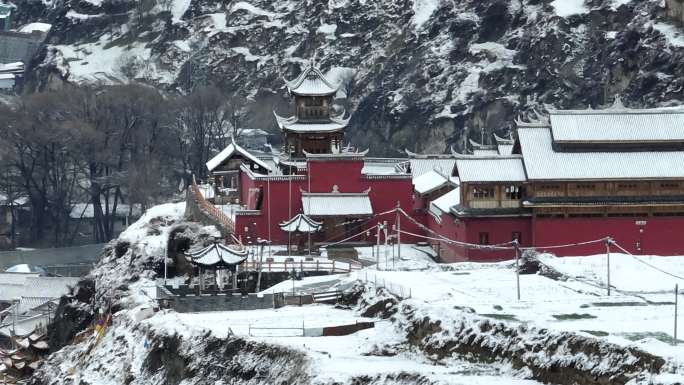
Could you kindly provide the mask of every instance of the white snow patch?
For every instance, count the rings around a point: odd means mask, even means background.
[[[46,33],[49,32],[52,27],[52,25],[47,23],[37,22],[33,22],[35,23],[31,23],[24,25],[18,29],[19,32],[26,33],[30,33],[34,31],[38,31]]]
[[[327,24],[324,23],[315,31],[326,35],[334,35],[337,30],[337,24]]]
[[[275,13],[264,10],[244,1],[240,1],[242,2],[235,3],[231,9],[231,12],[234,12],[238,10],[245,10],[256,15],[262,16],[266,16],[270,18],[276,16]]]
[[[679,28],[669,24],[663,23],[653,23],[652,25],[654,29],[655,29],[664,35],[670,44],[676,47],[684,47],[684,35],[683,30]]]
[[[424,23],[427,22],[432,15],[439,6],[440,0],[414,0],[413,5],[414,15],[412,20],[417,30],[421,29]]]
[[[172,18],[172,22],[176,23],[180,21],[183,15],[187,10],[191,4],[191,0],[173,0],[173,4],[171,8]]]
[[[557,15],[563,17],[567,17],[579,14],[583,14],[589,12],[589,9],[585,5],[585,0],[555,0],[550,3],[555,9]]]
[[[94,18],[99,18],[105,16],[102,13],[93,15],[89,14],[85,14],[79,13],[73,10],[69,10],[66,15],[66,17],[71,19],[78,20],[86,20]]]
[[[490,53],[500,59],[505,60],[512,61],[517,51],[508,49],[501,44],[493,42],[485,42],[487,43],[472,44],[469,48],[470,54],[477,54],[482,52],[486,52]]]

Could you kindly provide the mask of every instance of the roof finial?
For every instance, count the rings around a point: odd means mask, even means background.
[[[620,94],[616,94],[614,100],[614,102],[612,108],[615,109],[624,109],[625,107],[622,101]]]

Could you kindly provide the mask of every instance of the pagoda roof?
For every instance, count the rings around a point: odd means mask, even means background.
[[[292,94],[304,96],[327,96],[335,94],[339,88],[328,81],[320,70],[316,67],[314,62],[312,61],[301,73],[298,77],[291,81],[285,80],[289,92]]]
[[[300,121],[296,116],[288,117],[283,117],[274,112],[274,115],[281,130],[304,133],[326,133],[342,131],[348,124],[351,118],[351,117],[344,118],[341,116],[335,117],[331,117],[328,122],[306,122]]]
[[[310,233],[316,232],[320,230],[322,226],[322,222],[317,222],[305,215],[300,213],[288,221],[285,221],[280,224],[280,228],[284,231],[291,233],[293,232]]]
[[[236,265],[243,263],[247,257],[247,249],[238,249],[234,247],[230,247],[219,243],[215,243],[211,245],[195,251],[188,251],[186,254],[186,259],[193,264],[202,267],[217,269],[234,269]]]
[[[272,170],[270,166],[260,159],[255,156],[245,149],[237,144],[233,138],[228,146],[218,154],[211,159],[206,163],[207,169],[211,172],[236,153],[241,155],[269,171]]]

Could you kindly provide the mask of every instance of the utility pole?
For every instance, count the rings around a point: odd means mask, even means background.
[[[260,246],[260,250],[258,266],[258,272],[256,286],[256,293],[260,292],[260,288],[262,273],[262,269],[263,257],[264,247],[266,243],[270,243],[269,241],[258,239],[257,242],[258,242]]]
[[[16,340],[17,336],[16,331],[16,326],[18,318],[19,306],[20,302],[20,298],[15,298],[13,299],[14,305],[14,307],[12,323],[12,343],[13,349],[17,350],[17,345]]]
[[[379,259],[380,253],[380,232],[383,227],[383,225],[379,223],[378,223],[376,227],[376,264],[378,267],[380,263]]]
[[[397,234],[397,246],[398,244],[397,258],[401,259],[401,232],[400,213],[399,209],[400,210],[401,206],[399,200],[397,203],[397,220],[396,224]]]
[[[520,289],[520,282],[519,265],[520,251],[519,246],[519,242],[516,238],[513,242],[513,243],[515,250],[515,259],[516,279],[517,299],[519,302],[521,298]]]
[[[610,246],[612,242],[612,238],[608,237],[607,239],[606,237],[606,245],[607,265],[607,296],[611,296],[611,290],[610,269]]]
[[[675,303],[674,324],[674,335],[673,344],[677,346],[677,331],[678,311],[678,284],[676,284],[675,287]]]

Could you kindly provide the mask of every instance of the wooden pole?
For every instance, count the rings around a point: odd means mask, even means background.
[[[611,296],[611,288],[610,267],[610,247],[612,240],[611,238],[607,238],[606,241],[606,245],[607,265],[607,296]]]
[[[400,202],[397,202],[397,243],[398,245],[397,258],[401,259],[401,232],[400,213],[399,211],[400,207]],[[394,263],[394,258],[393,261]]]
[[[518,240],[514,240],[515,254],[515,259],[516,279],[517,299],[519,302],[521,298],[520,289],[520,282],[519,265],[519,261],[520,253],[519,244]]]
[[[379,266],[380,246],[380,232],[382,225],[380,224],[377,225],[376,238],[377,238],[376,243],[377,252],[376,253],[376,265]]]
[[[673,344],[677,346],[677,332],[678,312],[678,284],[676,284],[675,287],[675,303],[674,324],[674,335]]]

